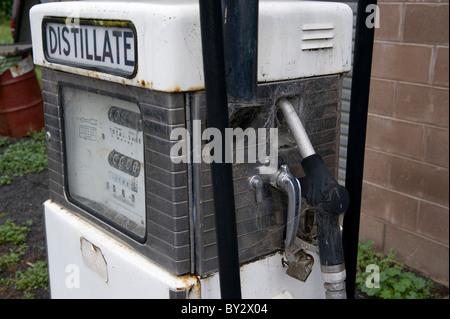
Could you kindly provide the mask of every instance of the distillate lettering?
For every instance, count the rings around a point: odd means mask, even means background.
[[[52,24],[47,26],[47,39],[46,43],[47,47],[47,55],[52,59],[62,60],[70,62],[91,65],[106,66],[104,67],[134,68],[136,64],[135,40],[135,34],[129,29],[111,28],[81,27],[70,27],[63,25]]]

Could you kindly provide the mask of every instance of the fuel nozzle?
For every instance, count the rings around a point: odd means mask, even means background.
[[[303,159],[301,163],[306,176],[300,179],[302,197],[305,197],[315,208],[316,214],[320,261],[321,265],[322,275],[326,292],[326,297],[330,299],[337,299],[346,298],[345,283],[345,269],[343,249],[341,234],[341,228],[339,222],[339,216],[347,210],[349,203],[349,196],[347,190],[336,181],[329,171],[320,155],[316,154],[307,134],[299,118],[292,105],[287,99],[284,98],[279,101],[278,105],[284,116],[291,132],[293,135]]]
[[[301,163],[306,176],[299,179],[302,187],[302,196],[306,198],[315,207],[321,206],[323,211],[329,213],[333,213],[338,215],[345,212],[347,210],[349,203],[348,191],[336,181],[327,168],[320,155],[314,154],[303,159]]]
[[[305,173],[305,177],[300,178],[300,182],[303,196],[315,207],[317,226],[319,250],[322,274],[326,291],[326,297],[332,299],[339,299],[346,298],[345,283],[345,268],[339,216],[347,210],[349,203],[348,191],[335,180],[319,155],[315,154],[306,158],[301,162]]]

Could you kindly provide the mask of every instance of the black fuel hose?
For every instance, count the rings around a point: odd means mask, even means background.
[[[302,194],[315,208],[317,225],[317,236],[319,248],[319,253],[322,273],[327,298],[346,298],[345,283],[346,274],[345,269],[344,253],[341,232],[341,228],[339,222],[339,216],[346,211],[349,205],[349,196],[347,190],[336,181],[329,171],[320,155],[314,154],[303,159],[301,164],[305,173],[305,177],[299,179],[301,184]]]

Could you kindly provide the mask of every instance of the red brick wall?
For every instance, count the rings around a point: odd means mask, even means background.
[[[366,145],[360,237],[374,240],[378,249],[388,253],[391,248],[398,252],[397,257],[406,264],[425,272],[437,279],[448,282],[449,278],[449,9],[448,0],[379,0],[380,18],[379,28],[375,30],[371,87]]]

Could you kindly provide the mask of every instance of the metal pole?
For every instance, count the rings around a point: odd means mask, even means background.
[[[362,190],[365,146],[369,94],[372,59],[372,54],[374,35],[374,30],[373,23],[368,23],[368,16],[373,13],[377,0],[358,0],[356,26],[353,71],[350,106],[350,116],[349,127],[345,186],[349,193],[350,203],[343,222],[343,241],[345,261],[347,274],[346,289],[348,298],[353,300],[355,293],[355,286],[360,219],[361,197]]]
[[[211,167],[214,202],[219,266],[219,274],[221,297],[225,299],[241,299],[239,264],[234,196],[232,168],[231,163],[225,163],[225,143],[222,143],[222,163],[212,162]],[[229,121],[224,52],[222,17],[222,8],[221,1],[215,0],[199,0],[203,59],[207,118],[207,126],[219,129],[223,136],[225,136],[225,128],[229,128]]]
[[[258,24],[259,0],[222,0],[223,19],[224,45],[228,97],[231,102],[247,103],[256,101],[257,81],[257,60],[258,38]]]

